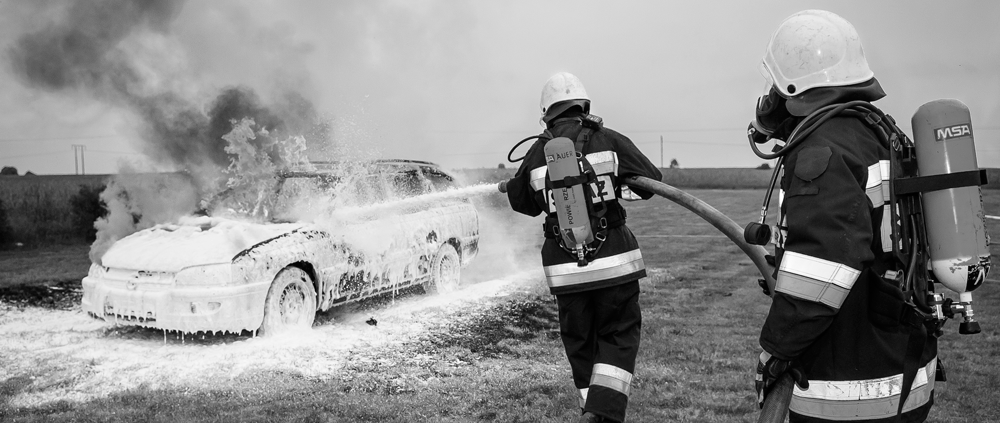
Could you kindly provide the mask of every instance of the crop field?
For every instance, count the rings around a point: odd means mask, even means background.
[[[49,421],[131,421],[474,422],[567,422],[577,418],[576,394],[559,338],[555,304],[545,288],[537,254],[539,220],[504,211],[505,199],[493,195],[477,201],[483,223],[482,254],[462,275],[467,286],[457,293],[427,297],[418,290],[341,307],[321,314],[312,330],[277,338],[254,338],[248,334],[195,336],[108,325],[83,315],[71,277],[51,289],[19,290],[0,282],[0,421],[22,422]],[[736,246],[684,208],[658,198],[628,204],[629,226],[639,239],[650,276],[640,281],[643,314],[642,343],[632,388],[628,422],[753,422],[757,417],[752,375],[758,351],[757,336],[770,302],[756,285],[757,270]],[[1000,280],[994,274],[975,294],[976,315],[984,332],[970,336],[957,335],[957,321],[946,324],[940,354],[948,373],[947,388],[937,390],[930,422],[992,422],[1000,420]],[[756,219],[763,189],[692,189],[688,191],[742,224]],[[38,272],[87,272],[80,262],[51,258]],[[987,215],[1000,215],[1000,190],[983,190]],[[993,239],[1000,237],[1000,220],[987,221]],[[0,269],[25,257],[0,256]]]
[[[42,244],[65,244],[79,241],[73,223],[73,206],[70,199],[84,187],[96,188],[104,184],[108,175],[49,175],[43,176],[0,176],[0,202],[5,210],[12,231],[10,240],[30,246]],[[8,244],[4,240],[0,239],[0,244]]]

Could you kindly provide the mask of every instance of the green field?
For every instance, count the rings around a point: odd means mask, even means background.
[[[93,187],[103,186],[109,175],[53,175],[35,176],[0,176],[0,202],[5,210],[12,232],[10,240],[0,239],[0,248],[15,243],[20,243],[29,248],[50,245],[61,245],[84,242],[73,224],[73,209],[70,198],[79,192],[82,186]]]
[[[0,306],[0,356],[12,357],[0,375],[0,421],[130,421],[475,422],[567,422],[575,418],[575,392],[556,329],[555,308],[538,275],[531,282],[503,294],[410,310],[424,296],[368,302],[321,315],[313,337],[359,333],[363,339],[387,339],[393,342],[344,346],[333,340],[299,346],[300,339],[267,353],[269,345],[246,337],[220,336],[183,340],[157,332],[89,326],[76,309]],[[756,418],[753,378],[759,328],[769,303],[756,285],[756,270],[735,246],[685,209],[661,199],[627,204],[630,226],[639,238],[650,277],[642,280],[643,340],[632,389],[629,422],[753,422]],[[988,422],[1000,420],[1000,282],[995,275],[975,294],[977,315],[984,332],[971,336],[958,336],[956,321],[946,325],[940,355],[948,369],[948,388],[938,391],[930,422]],[[756,218],[763,190],[689,190],[742,224]],[[985,190],[986,214],[1000,215],[1000,191]],[[511,227],[536,227],[538,220],[506,214],[502,223]],[[482,272],[498,261],[486,254],[465,272]],[[990,220],[987,227],[995,240],[1000,234],[1000,221]],[[535,254],[535,240],[522,239],[524,253]],[[329,351],[343,353],[342,361],[327,365]],[[378,317],[378,327],[363,323],[369,316]],[[499,234],[484,230],[484,241]]]

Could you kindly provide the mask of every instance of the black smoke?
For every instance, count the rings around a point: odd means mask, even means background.
[[[73,88],[91,89],[105,94],[126,93],[138,82],[138,76],[118,47],[123,40],[138,29],[165,32],[183,4],[176,1],[132,0],[104,0],[100,1],[79,1],[71,3],[61,18],[34,32],[22,35],[8,50],[7,55],[17,75],[33,86],[51,90],[61,90]]]
[[[274,145],[274,140],[301,134],[311,141],[322,141],[328,134],[326,126],[318,123],[318,116],[311,102],[298,93],[287,92],[267,105],[251,87],[237,85],[225,88],[207,105],[197,104],[174,92],[156,90],[154,85],[144,78],[123,43],[134,35],[145,31],[169,35],[171,24],[183,7],[184,2],[163,0],[81,0],[69,4],[55,20],[42,28],[23,34],[5,49],[5,57],[17,77],[29,86],[52,92],[87,95],[130,111],[139,118],[139,131],[144,141],[139,147],[155,161],[185,169],[210,167],[225,168],[229,162],[222,136],[232,130],[233,121],[250,118],[256,122],[255,130],[267,130],[252,142],[261,149]],[[279,159],[274,151],[267,151],[272,158]]]

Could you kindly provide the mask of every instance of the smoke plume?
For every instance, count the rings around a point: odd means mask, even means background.
[[[29,87],[70,96],[87,96],[127,111],[134,115],[139,148],[153,163],[185,172],[183,176],[158,177],[137,175],[123,169],[102,195],[110,214],[96,222],[98,240],[92,245],[91,258],[95,263],[114,242],[131,233],[159,223],[171,222],[214,200],[222,191],[233,195],[241,206],[256,214],[254,199],[267,184],[261,169],[272,171],[305,160],[305,139],[322,144],[329,135],[329,126],[320,122],[312,103],[299,93],[285,90],[267,102],[250,86],[233,84],[213,95],[198,91],[191,70],[175,67],[177,53],[171,49],[171,25],[185,4],[177,0],[82,0],[66,4],[61,10],[39,5],[39,9],[56,18],[39,28],[21,35],[5,50],[5,56],[15,76]],[[291,141],[292,149],[282,145]]]
[[[89,96],[132,112],[138,118],[137,129],[142,138],[139,148],[154,162],[190,172],[203,192],[217,188],[219,172],[227,167],[231,159],[226,150],[227,143],[222,137],[233,129],[233,123],[248,117],[256,123],[255,131],[265,130],[252,142],[255,147],[264,149],[291,135],[304,135],[320,143],[328,133],[325,125],[318,122],[318,115],[310,102],[298,93],[286,91],[269,103],[261,99],[254,89],[241,85],[224,88],[208,104],[200,104],[191,97],[204,97],[203,93],[186,93],[184,77],[167,71],[159,72],[156,65],[167,60],[154,60],[151,66],[139,58],[151,55],[137,39],[146,36],[169,37],[171,24],[182,8],[184,2],[160,0],[100,0],[96,1],[78,1],[68,5],[59,18],[38,30],[21,35],[5,52],[16,76],[27,85],[48,91]],[[278,150],[265,151],[279,164]]]

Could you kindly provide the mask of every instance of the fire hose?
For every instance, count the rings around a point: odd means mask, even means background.
[[[766,259],[766,251],[762,246],[749,244],[744,238],[743,229],[731,219],[710,205],[690,194],[665,183],[641,176],[635,176],[624,179],[625,184],[648,191],[674,202],[691,211],[715,227],[740,248],[754,263],[773,296],[775,281],[772,275],[773,269]],[[782,376],[766,398],[757,423],[779,423],[785,420],[791,399],[793,382],[788,374]],[[499,185],[500,192],[506,192],[506,180]]]
[[[651,192],[683,206],[711,224],[733,242],[748,256],[758,269],[769,287],[769,292],[773,292],[775,282],[772,276],[773,268],[765,260],[766,251],[762,246],[749,244],[745,241],[743,228],[713,207],[696,197],[665,183],[641,176],[626,178],[625,183],[630,186],[635,187]]]
[[[700,199],[665,183],[641,176],[626,178],[625,183],[630,186],[640,188],[658,195],[676,203],[688,209],[715,227],[740,248],[753,262],[763,277],[773,296],[775,281],[772,275],[773,270],[766,260],[766,251],[762,246],[749,244],[745,241],[742,228],[731,219]],[[794,381],[786,374],[781,376],[777,383],[766,397],[757,423],[780,423],[785,421],[792,395]]]

